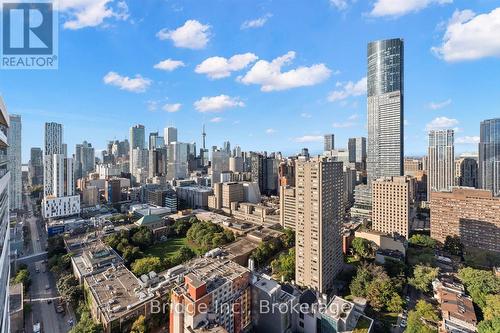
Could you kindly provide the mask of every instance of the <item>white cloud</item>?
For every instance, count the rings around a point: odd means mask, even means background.
[[[455,139],[455,143],[458,144],[478,144],[480,141],[480,137],[478,136],[465,136],[463,137],[459,137]]]
[[[206,46],[210,39],[210,25],[205,25],[196,20],[189,20],[184,23],[184,25],[174,30],[167,30],[166,28],[161,30],[157,33],[157,37],[161,40],[165,40],[169,39],[173,41],[173,42],[176,47],[194,49],[202,49]]]
[[[259,28],[263,26],[267,23],[268,19],[272,17],[272,14],[268,13],[263,16],[256,19],[251,20],[247,20],[243,22],[240,28],[242,29]]]
[[[443,116],[444,117],[438,117],[434,119],[426,125],[426,130],[428,131],[432,130],[451,129],[455,127],[459,124],[458,120],[452,118],[448,118]]]
[[[110,85],[116,86],[123,90],[126,90],[131,92],[140,93],[145,92],[152,82],[150,79],[145,78],[138,74],[133,78],[128,77],[126,76],[122,76],[116,72],[110,71],[104,76],[103,80],[105,84]]]
[[[213,117],[215,118],[211,118],[210,121],[210,122],[214,123],[218,123],[223,121],[223,118],[219,117]]]
[[[148,110],[152,112],[153,112],[157,111],[158,107],[158,101],[156,101],[150,100],[146,102]]]
[[[307,135],[303,136],[294,138],[294,141],[300,143],[319,142],[323,141],[324,137],[320,135]]]
[[[330,0],[330,4],[334,6],[335,7],[340,10],[344,10],[347,9],[348,5],[349,5],[348,0]]]
[[[178,112],[181,108],[182,104],[178,103],[173,103],[175,104],[165,104],[162,108],[163,110],[167,112],[172,113]]]
[[[266,128],[266,134],[270,134],[269,135],[276,133],[276,130],[272,128],[268,128],[267,130]]]
[[[348,122],[334,122],[332,125],[333,128],[349,128],[357,125],[355,123],[351,121],[346,121]]]
[[[452,62],[472,60],[488,57],[500,57],[500,7],[492,10],[490,13],[476,15],[472,10],[455,11],[452,17],[448,22],[443,38],[442,45],[431,49],[437,56],[448,62]]]
[[[225,109],[237,107],[243,107],[246,105],[237,97],[232,97],[222,94],[222,95],[211,97],[203,97],[199,100],[194,103],[195,109],[200,112],[220,112]]]
[[[195,67],[195,72],[199,74],[206,74],[209,78],[213,79],[217,79],[224,78],[230,76],[232,71],[238,71],[245,68],[251,63],[258,59],[256,55],[252,53],[246,53],[244,54],[237,54],[228,59],[221,57],[211,57],[206,59],[200,64]]]
[[[413,12],[417,12],[431,5],[436,4],[442,5],[447,4],[453,3],[453,0],[377,0],[375,3],[370,15],[375,17],[390,16],[397,17],[405,15]]]
[[[125,1],[103,0],[58,0],[56,5],[58,6],[60,12],[64,14],[63,18],[66,20],[62,26],[66,29],[75,30],[90,27],[95,27],[103,24],[106,19],[113,18],[117,20],[127,20],[129,16],[128,11],[128,7]]]
[[[173,60],[169,58],[159,62],[160,63],[155,64],[154,67],[156,69],[167,71],[172,71],[180,67],[184,67],[185,65],[183,61],[177,60]]]
[[[290,64],[297,54],[293,51],[289,51],[288,53],[269,62],[264,60],[259,60],[245,75],[238,78],[239,81],[245,84],[254,84],[261,85],[261,91],[268,92],[285,90],[305,86],[312,86],[325,81],[330,75],[332,71],[323,64],[316,64],[309,67],[299,67],[286,72],[281,72],[282,66]]]
[[[348,120],[355,120],[359,119],[359,115],[358,114],[354,114],[350,116],[349,115]]]
[[[441,109],[446,107],[450,105],[452,102],[451,98],[441,102],[430,102],[428,106],[430,109],[435,110]]]
[[[303,118],[312,118],[312,115],[310,113],[304,112],[305,113],[301,113],[300,116]]]
[[[367,77],[363,77],[357,82],[350,81],[346,83],[337,83],[335,87],[341,87],[341,89],[334,90],[329,94],[328,99],[330,101],[337,101],[346,99],[352,96],[358,96],[366,94],[367,90]]]

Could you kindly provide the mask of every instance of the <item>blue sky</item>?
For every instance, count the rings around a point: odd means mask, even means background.
[[[263,150],[293,153],[306,146],[312,151],[321,151],[323,133],[335,133],[337,147],[346,147],[348,137],[366,136],[366,44],[372,40],[400,37],[405,39],[405,155],[425,154],[427,128],[456,128],[457,152],[476,151],[480,120],[500,116],[500,4],[498,0],[241,0],[180,1],[149,0],[60,0],[59,70],[0,71],[0,91],[10,112],[23,115],[23,161],[28,161],[30,147],[43,145],[43,124],[47,121],[63,122],[65,141],[72,153],[76,143],[87,140],[98,149],[104,148],[108,140],[127,138],[130,125],[145,124],[147,132],[161,130],[168,125],[177,126],[180,140],[201,143],[201,124],[206,124],[208,146],[221,145],[226,139],[246,150]]]

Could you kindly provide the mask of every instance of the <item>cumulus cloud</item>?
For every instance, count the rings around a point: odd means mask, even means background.
[[[455,143],[458,144],[478,144],[480,141],[480,137],[478,136],[462,136],[464,137],[459,137],[455,139]]]
[[[131,78],[127,76],[123,76],[115,72],[111,71],[104,76],[103,80],[105,84],[115,86],[120,88],[120,89],[132,92],[139,93],[145,92],[152,82],[149,78],[145,78],[138,74],[135,77]]]
[[[370,13],[370,16],[378,17],[387,16],[399,17],[413,12],[417,12],[431,5],[436,4],[442,5],[449,4],[453,3],[453,0],[377,0],[374,5],[373,9]]]
[[[221,57],[211,57],[206,59],[195,68],[195,72],[199,74],[205,74],[211,79],[218,79],[227,77],[231,75],[231,72],[241,70],[248,66],[251,63],[258,59],[256,55],[252,53],[246,53],[244,54],[237,54],[228,59]]]
[[[63,19],[65,19],[63,26],[66,29],[75,30],[90,27],[95,27],[103,24],[106,19],[127,20],[129,16],[128,7],[125,1],[103,0],[58,0],[56,4],[63,15]]]
[[[210,97],[203,97],[199,100],[194,103],[195,109],[200,112],[220,112],[226,109],[238,107],[243,107],[246,105],[237,97],[232,97],[222,94],[222,95]]]
[[[272,14],[268,13],[263,16],[256,19],[251,20],[247,20],[242,23],[240,28],[243,30],[245,29],[258,28],[262,27],[263,26],[267,23],[268,19],[272,17]]]
[[[433,110],[438,110],[446,107],[450,105],[451,105],[452,101],[451,99],[447,99],[447,100],[440,102],[430,102],[428,106],[428,107]]]
[[[303,136],[294,138],[294,141],[300,143],[319,142],[323,141],[324,137],[320,135],[307,135]]]
[[[180,67],[184,67],[185,65],[183,61],[177,60],[173,60],[169,58],[168,58],[154,65],[154,68],[157,69],[167,71],[172,71]]]
[[[448,22],[443,38],[442,45],[431,48],[434,54],[448,62],[454,62],[478,59],[488,57],[500,57],[500,6],[488,13],[476,15],[473,11],[469,10],[455,11],[452,17]]]
[[[304,112],[305,113],[301,113],[300,116],[303,118],[312,118],[312,115],[310,113]]]
[[[202,49],[206,46],[210,39],[210,25],[205,25],[196,20],[189,20],[184,23],[184,25],[174,30],[163,29],[158,32],[157,37],[161,40],[165,40],[169,39],[172,40],[175,46],[181,48],[198,49]]]
[[[324,64],[316,64],[309,67],[299,67],[286,72],[281,71],[282,67],[291,63],[297,54],[290,50],[288,53],[275,59],[270,62],[263,60],[259,60],[245,75],[238,78],[239,81],[245,84],[254,84],[261,85],[261,91],[268,92],[285,90],[305,86],[312,86],[320,83],[324,81],[330,76],[331,72]]]
[[[223,118],[219,117],[213,117],[215,118],[211,118],[210,121],[210,122],[214,123],[218,123],[223,121]]]
[[[329,94],[328,99],[330,101],[337,101],[346,99],[352,96],[358,96],[366,94],[367,90],[367,77],[363,77],[357,82],[350,81],[346,83],[336,83],[337,88],[341,88],[333,91]]]
[[[340,10],[344,10],[348,8],[349,3],[348,0],[330,0],[330,4]]]
[[[272,128],[268,128],[267,130],[266,128],[266,134],[270,134],[269,135],[276,133],[276,130]]]
[[[172,113],[178,112],[181,108],[182,104],[178,103],[175,103],[171,104],[165,104],[162,108],[163,110],[167,112]]]
[[[459,123],[457,119],[449,118],[442,116],[444,117],[438,117],[434,119],[426,125],[426,129],[427,131],[434,130],[451,129],[457,126]]]

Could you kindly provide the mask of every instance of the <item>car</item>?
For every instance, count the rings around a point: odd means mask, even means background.
[[[402,320],[400,324],[400,326],[404,328],[404,326],[405,328],[407,324],[406,320]]]

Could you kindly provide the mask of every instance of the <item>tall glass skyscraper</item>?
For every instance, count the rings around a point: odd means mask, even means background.
[[[427,193],[427,200],[431,200],[431,192],[449,191],[454,184],[455,180],[454,138],[454,131],[450,129],[446,130],[431,130],[428,135],[429,142],[428,145],[428,177],[427,182],[428,188]]]
[[[404,75],[404,45],[402,39],[390,39],[372,42],[368,44],[368,74],[367,79],[368,99],[367,103],[368,119],[368,146],[367,163],[368,183],[369,187],[372,181],[378,178],[403,175],[404,139],[403,127]]]
[[[479,187],[483,189],[491,190],[494,196],[500,196],[500,118],[491,119],[482,121],[480,125],[479,161]]]

